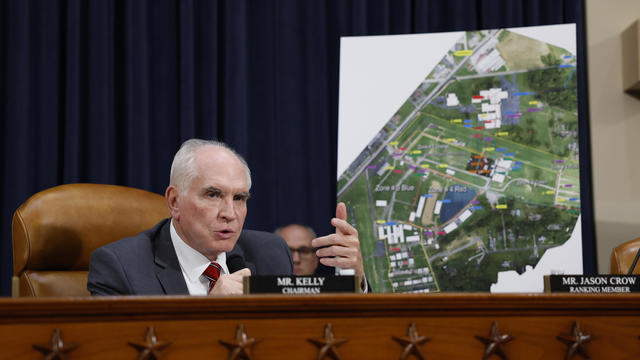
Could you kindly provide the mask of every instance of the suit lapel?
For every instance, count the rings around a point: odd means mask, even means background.
[[[170,237],[170,225],[171,218],[161,228],[156,235],[154,252],[155,268],[156,276],[162,287],[165,294],[184,294],[188,296],[189,292],[181,270],[177,256]]]

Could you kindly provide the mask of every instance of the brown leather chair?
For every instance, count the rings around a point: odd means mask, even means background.
[[[86,287],[90,254],[97,248],[124,237],[131,236],[151,227],[164,218],[169,216],[164,196],[138,189],[114,185],[92,184],[69,184],[54,187],[40,192],[31,197],[17,209],[13,217],[12,228],[13,256],[14,263],[13,296],[37,297],[52,296],[84,296],[89,295]]]
[[[610,258],[610,268],[611,274],[627,274],[640,247],[640,237],[635,239],[621,244],[613,249]],[[639,260],[632,274],[640,275],[640,260]]]

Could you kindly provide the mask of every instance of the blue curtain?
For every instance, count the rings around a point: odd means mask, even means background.
[[[245,156],[253,172],[254,184],[245,227],[270,231],[279,225],[292,222],[309,224],[321,234],[332,232],[328,220],[335,213],[339,45],[340,36],[421,33],[576,22],[584,28],[584,5],[582,0],[369,0],[253,0],[205,1],[189,0],[7,0],[0,3],[0,156],[2,175],[0,186],[0,294],[9,295],[12,271],[10,219],[18,206],[34,193],[59,184],[81,182],[118,184],[164,193],[172,156],[183,140],[194,137],[222,139]]]

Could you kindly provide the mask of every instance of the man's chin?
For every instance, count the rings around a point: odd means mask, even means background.
[[[298,276],[310,276],[314,274],[309,272],[304,270],[305,269],[298,269],[294,268],[294,274],[296,274]]]
[[[227,239],[222,239],[216,238],[214,241],[214,249],[216,253],[227,253],[233,250],[237,242],[238,238],[236,237],[237,238]]]

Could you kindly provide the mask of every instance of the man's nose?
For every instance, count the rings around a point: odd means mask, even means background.
[[[233,198],[224,198],[220,204],[219,213],[218,211],[218,216],[228,221],[235,219],[235,212]]]
[[[300,261],[300,256],[298,251],[292,251],[292,258],[294,263],[299,263]]]

